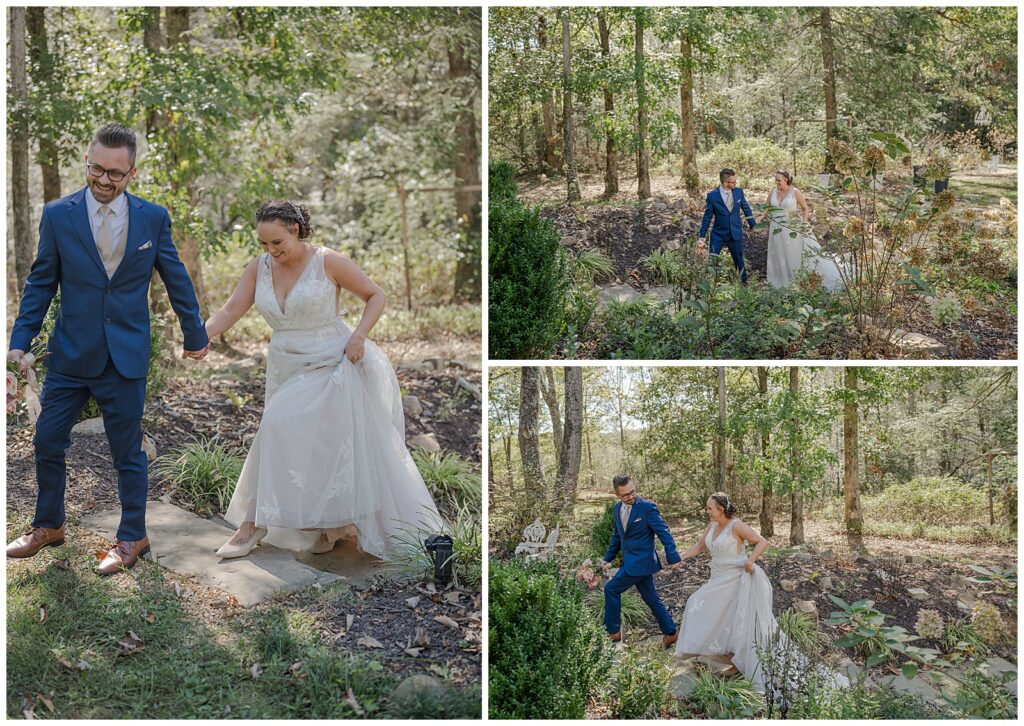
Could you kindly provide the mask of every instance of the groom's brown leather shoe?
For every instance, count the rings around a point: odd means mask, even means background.
[[[679,636],[678,629],[673,634],[669,635],[663,635],[663,639],[662,641],[664,649],[668,649],[677,642]]]
[[[609,634],[609,637],[612,642],[620,642],[621,640],[621,632],[616,632],[618,633],[613,633]]]
[[[115,546],[108,551],[106,556],[97,567],[96,572],[102,576],[109,576],[128,569],[134,566],[139,558],[150,552],[150,547],[148,536],[144,536],[140,541],[116,541]]]
[[[6,551],[7,557],[18,558],[26,558],[34,556],[43,548],[49,546],[58,546],[63,544],[65,540],[65,527],[63,523],[59,528],[53,529],[41,527],[32,527],[22,536],[7,545]]]

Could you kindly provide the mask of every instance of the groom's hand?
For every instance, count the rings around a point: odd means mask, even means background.
[[[699,238],[695,249],[698,254],[702,255],[706,253],[707,249],[706,240],[703,238]]]
[[[183,350],[182,357],[183,359],[188,358],[195,360],[201,360],[206,357],[210,349],[209,343],[203,349],[196,351]]]
[[[600,566],[602,570],[606,571],[611,567],[610,563],[603,560],[600,561]]]
[[[669,565],[669,569],[676,570],[678,570],[682,568],[683,562],[681,559],[680,561],[673,564]]]

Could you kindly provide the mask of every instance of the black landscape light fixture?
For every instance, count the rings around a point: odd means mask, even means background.
[[[438,585],[445,586],[452,580],[453,549],[454,543],[450,536],[442,534],[435,534],[424,540],[424,547],[433,560],[434,574],[434,580]]]

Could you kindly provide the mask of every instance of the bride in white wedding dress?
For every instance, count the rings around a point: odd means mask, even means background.
[[[711,554],[711,574],[709,580],[687,599],[676,647],[676,657],[711,656],[729,660],[737,671],[747,677],[757,692],[765,691],[765,678],[756,653],[756,645],[767,646],[779,627],[772,611],[772,586],[765,572],[755,564],[769,546],[767,540],[735,516],[736,508],[725,493],[717,492],[707,499],[706,508],[710,523],[701,540],[682,555],[683,562],[706,551]],[[783,635],[784,648],[795,648]],[[830,678],[841,683],[843,678],[829,673]],[[754,546],[749,555],[745,551],[748,543]]]
[[[825,253],[811,231],[809,223],[810,209],[802,192],[792,184],[792,175],[783,170],[775,173],[776,188],[769,193],[768,200],[770,222],[768,236],[767,277],[770,284],[776,288],[789,286],[802,266],[820,274],[823,287],[833,291],[842,288],[846,283],[835,259]]]
[[[384,311],[385,293],[350,260],[338,253],[306,242],[311,232],[308,210],[285,200],[265,203],[257,213],[257,232],[265,253],[248,265],[231,297],[205,324],[211,338],[232,327],[254,304],[273,330],[268,349],[264,413],[224,518],[239,529],[217,553],[223,558],[247,555],[269,533],[268,541],[292,549],[308,549],[315,553],[329,552],[340,539],[356,538],[360,550],[384,560],[392,553],[395,538],[401,531],[440,531],[442,520],[405,444],[403,411],[398,382],[389,360],[366,336]],[[339,315],[340,289],[347,289],[365,302],[362,318],[353,331]]]

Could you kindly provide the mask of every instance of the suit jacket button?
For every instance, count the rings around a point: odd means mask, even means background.
[[[107,317],[105,320],[106,324],[110,324],[111,322],[111,318]]]
[[[110,295],[112,291],[111,290],[109,287],[105,292],[108,295]]]

